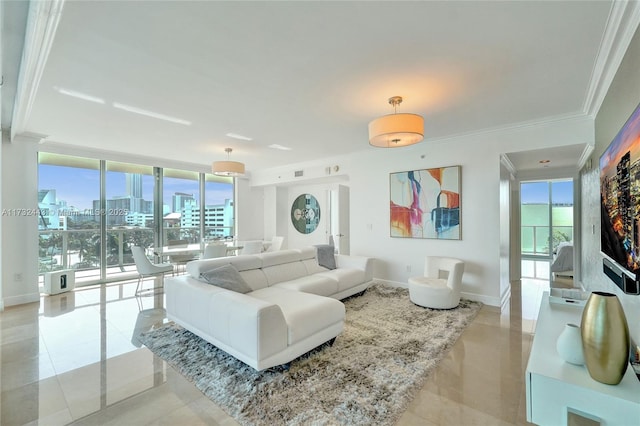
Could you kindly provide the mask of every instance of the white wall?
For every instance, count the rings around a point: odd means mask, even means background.
[[[319,180],[315,178],[308,180],[295,181],[285,186],[277,186],[273,185],[252,187],[251,192],[245,191],[245,195],[250,194],[255,197],[256,192],[263,188],[264,204],[264,238],[267,240],[276,235],[285,237],[283,248],[297,248],[320,244],[327,244],[329,240],[331,220],[330,203],[331,191],[337,192],[340,185],[344,185],[344,176],[341,177],[340,184],[334,183],[332,178],[326,183],[315,183]],[[321,212],[320,222],[316,230],[309,234],[303,234],[296,230],[291,221],[291,204],[301,194],[311,194],[318,200]],[[349,212],[349,206],[346,207]]]
[[[512,252],[511,248],[512,236],[511,234],[513,229],[511,217],[512,205],[511,196],[513,176],[510,170],[501,161],[500,166],[499,203],[499,212],[500,218],[499,222],[500,230],[500,296],[505,299],[511,296],[510,283],[512,279],[511,268],[511,258]]]
[[[249,179],[239,178],[236,182],[235,214],[236,214],[237,239],[241,241],[252,240],[262,240],[264,235],[264,214],[265,210],[264,195],[262,188],[252,188],[249,184]]]
[[[253,173],[251,184],[256,186],[285,185],[297,181],[293,176],[293,170],[312,170],[315,181],[297,189],[311,190],[316,183],[331,164],[338,164],[343,185],[350,187],[350,208],[351,254],[371,256],[377,259],[374,274],[375,278],[404,284],[410,276],[422,273],[425,255],[433,254],[458,257],[466,261],[463,289],[467,296],[497,306],[509,290],[508,275],[501,275],[500,258],[500,154],[554,146],[593,143],[593,121],[588,118],[580,118],[444,140],[435,142],[427,141],[412,147],[385,150],[367,147],[367,141],[363,140],[363,151],[344,157],[321,160]],[[401,171],[447,166],[462,165],[462,241],[393,238],[389,237],[389,173]],[[328,182],[323,186],[328,189],[337,176],[330,174],[325,176]],[[289,214],[290,204],[278,207],[278,214]],[[294,197],[290,188],[289,202]]]
[[[287,216],[283,214],[278,214],[277,205],[286,205],[288,201],[288,189],[284,187],[269,186],[264,188],[264,239],[268,241],[275,236],[281,236],[285,237],[281,248],[284,249],[290,247],[288,240],[288,227],[289,221]]]
[[[303,181],[294,185],[284,186],[270,186],[264,187],[265,223],[265,239],[269,239],[276,234],[285,238],[283,248],[298,248],[318,244],[326,244],[328,240],[330,219],[329,202],[329,191],[335,186],[331,184],[308,184]],[[320,206],[320,221],[318,227],[309,234],[303,234],[296,230],[291,221],[291,204],[301,194],[311,194],[317,199]],[[260,189],[254,186],[254,191]]]
[[[17,142],[13,143],[3,142],[1,158],[2,166],[2,181],[1,188],[3,213],[2,218],[2,298],[5,306],[34,302],[39,300],[38,277],[37,269],[38,265],[38,218],[36,213],[38,208],[37,179],[37,144],[30,142]]]
[[[633,111],[640,102],[640,29],[638,29],[627,51],[595,120],[595,147],[591,160],[591,167],[585,167],[581,174],[582,202],[582,283],[585,288],[591,291],[599,290],[615,293],[621,300],[628,322],[632,339],[640,345],[640,296],[626,295],[602,272],[602,256],[600,252],[600,235],[601,231],[599,185],[599,158]]]
[[[277,234],[277,224],[276,209],[278,196],[278,192],[281,188],[272,186],[263,189],[264,208],[263,215],[263,231],[265,240],[269,239]]]

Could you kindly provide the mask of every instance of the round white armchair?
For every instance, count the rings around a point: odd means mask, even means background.
[[[427,256],[425,260],[424,276],[414,277],[409,278],[408,282],[409,286],[410,300],[417,305],[430,308],[441,309],[449,309],[457,307],[460,301],[461,287],[461,281],[464,270],[464,261],[453,258],[433,256]]]

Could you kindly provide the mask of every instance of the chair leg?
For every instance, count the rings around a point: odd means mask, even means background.
[[[140,294],[141,290],[142,275],[139,275],[137,283],[136,291],[135,292],[135,296],[138,296]]]
[[[138,282],[136,289],[135,296],[141,296],[145,295],[147,296],[151,295],[155,295],[164,293],[164,279],[165,273],[158,273],[154,275],[148,275],[148,276],[162,279],[162,283],[160,287],[155,287],[155,282],[153,287],[149,289],[145,290],[142,289],[142,284],[144,281],[143,275],[139,275]],[[172,271],[172,277],[173,275],[173,269]]]
[[[136,291],[135,296],[141,296],[146,294],[144,293],[150,292],[155,293],[155,289],[154,288],[146,289],[148,290],[143,289],[144,277],[143,275],[140,275],[138,279],[138,284],[136,288]]]

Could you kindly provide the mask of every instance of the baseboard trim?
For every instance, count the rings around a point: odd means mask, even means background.
[[[477,301],[490,306],[501,307],[503,302],[500,298],[492,297],[473,293],[461,292],[462,297],[468,300]],[[383,283],[389,285],[393,287],[398,287],[408,289],[408,283],[386,280],[375,278],[374,277],[374,281]],[[503,298],[506,297],[505,303],[507,303],[510,298],[510,287],[504,296],[503,294]]]
[[[392,287],[396,287],[408,289],[408,283],[386,280],[374,278],[373,281],[378,282],[382,282],[380,283],[386,284]]]
[[[32,294],[18,295],[20,296],[5,297],[0,303],[1,311],[6,307],[25,304],[30,303],[39,302],[40,298],[40,293],[30,293]]]
[[[472,293],[461,292],[461,296],[466,299],[479,302],[489,306],[499,307],[501,306],[501,302],[500,298],[483,295]]]

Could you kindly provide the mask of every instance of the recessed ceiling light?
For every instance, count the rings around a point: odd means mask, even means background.
[[[226,136],[232,138],[240,140],[248,141],[252,141],[254,139],[249,137],[234,133],[227,133]]]
[[[55,86],[53,88],[59,93],[68,96],[74,97],[83,100],[101,104],[105,104],[105,100],[101,98],[90,95],[80,92]]]
[[[546,164],[551,162],[551,160],[546,159],[544,160],[540,160],[539,163],[542,164]]]
[[[277,144],[272,144],[268,146],[269,148],[281,150],[285,151],[289,151],[293,149],[292,148],[284,146]]]
[[[190,126],[191,122],[186,120],[162,114],[151,111],[128,105],[114,102],[113,107],[134,113],[162,120],[184,125],[186,126]]]

